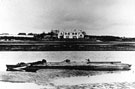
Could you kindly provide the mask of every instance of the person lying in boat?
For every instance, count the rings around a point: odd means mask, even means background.
[[[41,61],[40,61],[29,63],[31,66],[41,64],[46,64],[48,62],[44,59]]]
[[[22,62],[21,62],[16,65],[20,66],[26,66],[26,63]]]
[[[90,62],[91,62],[89,58],[87,59],[86,60],[88,65]]]
[[[65,60],[64,61],[64,62],[69,63],[71,62],[69,61],[71,60],[67,59]]]

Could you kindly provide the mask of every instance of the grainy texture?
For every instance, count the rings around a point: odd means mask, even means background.
[[[47,69],[49,70],[41,70],[37,71],[37,73],[18,72],[9,72],[1,73],[0,76],[0,80],[4,82],[21,83],[34,83],[38,85],[42,85],[44,88],[41,89],[135,89],[135,82],[115,82],[109,83],[111,82],[107,83],[108,82],[104,83],[90,83],[74,85],[70,84],[72,85],[58,85],[52,82],[54,80],[61,78],[65,78],[85,76],[94,76],[103,74],[107,74],[109,73],[111,74],[116,72],[114,71],[99,72],[95,71],[83,71],[71,70],[73,71],[69,70],[51,70]]]

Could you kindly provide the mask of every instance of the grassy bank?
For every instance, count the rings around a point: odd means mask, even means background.
[[[83,41],[14,41],[16,42],[12,41],[7,41],[5,42],[0,42],[0,51],[135,51],[135,42],[116,42],[118,41],[112,42],[99,42]]]

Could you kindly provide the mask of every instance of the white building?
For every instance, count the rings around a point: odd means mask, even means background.
[[[84,35],[82,31],[80,29],[79,31],[75,30],[73,31],[60,31],[58,34],[58,38],[71,39],[75,39],[84,38]]]

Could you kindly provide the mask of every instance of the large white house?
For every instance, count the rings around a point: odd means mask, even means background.
[[[60,31],[58,34],[58,38],[71,39],[75,39],[84,38],[84,36],[83,31],[79,30],[80,31],[77,30],[73,30],[75,31]]]

